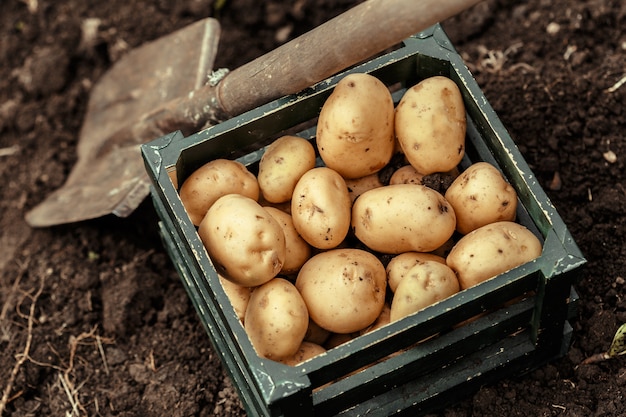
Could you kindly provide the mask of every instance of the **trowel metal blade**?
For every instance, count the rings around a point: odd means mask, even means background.
[[[149,181],[141,155],[139,145],[157,138],[148,136],[135,143],[114,143],[112,137],[121,127],[131,126],[144,116],[166,102],[185,95],[207,83],[211,73],[218,47],[220,31],[219,22],[212,18],[207,18],[132,50],[103,75],[93,88],[77,146],[77,162],[64,185],[52,193],[41,203],[26,214],[26,222],[33,227],[45,227],[97,218],[109,214],[125,217],[131,214],[149,193]]]

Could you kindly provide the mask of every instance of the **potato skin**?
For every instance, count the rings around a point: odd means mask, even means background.
[[[351,179],[345,179],[346,183],[352,203],[365,191],[384,186],[380,179],[377,173],[374,173],[363,177]]]
[[[329,337],[331,333],[327,330],[322,328],[316,323],[310,319],[309,324],[306,335],[305,334],[304,341],[310,342],[322,346],[326,341]]]
[[[297,182],[305,172],[315,167],[316,159],[314,146],[307,140],[300,137],[287,135],[277,139],[268,146],[259,163],[259,171],[257,177],[260,189],[265,200],[271,203],[282,203],[290,200]]]
[[[318,344],[306,341],[303,341],[300,347],[297,352],[293,355],[283,359],[279,361],[282,363],[291,366],[295,366],[307,360],[326,352],[326,349],[322,346]]]
[[[389,184],[418,184],[423,185],[422,180],[424,175],[420,173],[411,165],[405,165],[405,166],[398,168],[392,175],[389,181]]]
[[[381,312],[375,321],[369,326],[361,330],[359,333],[361,335],[374,331],[390,323],[390,314],[391,308],[389,304],[385,303]]]
[[[218,272],[226,278],[240,285],[251,287],[260,285],[275,277],[283,267],[286,255],[285,236],[279,223],[253,199],[237,194],[229,194],[219,198],[211,207],[198,228],[198,233]]]
[[[517,199],[517,194],[515,190],[505,179],[497,168],[486,162],[476,162],[470,166],[454,180],[445,193],[445,198],[454,208],[457,218],[457,231],[462,234],[466,234],[479,227],[498,221],[512,221],[516,219]]]
[[[284,212],[274,207],[263,207],[281,226],[285,237],[286,247],[286,255],[284,264],[280,272],[287,275],[295,274],[306,261],[310,258],[312,251],[311,247],[298,233],[293,224],[293,220],[290,214]]]
[[[447,264],[445,258],[436,254],[419,252],[404,252],[393,257],[388,263],[386,267],[386,271],[388,279],[388,284],[391,291],[395,292],[399,283],[416,264],[425,261],[435,261],[443,264]]]
[[[303,239],[315,248],[322,249],[330,249],[336,247],[345,239],[350,227],[351,202],[347,186],[344,179],[335,171],[327,167],[318,167],[306,172],[300,179],[296,185],[291,202],[291,213],[294,226]]]
[[[441,76],[433,76],[425,79],[407,90],[396,107],[395,124],[395,132],[399,143],[409,163],[421,174],[428,175],[437,172],[449,171],[458,165],[464,156],[465,150],[466,116],[464,103],[458,86],[449,78]]]
[[[334,249],[314,255],[301,269],[296,280],[296,285],[307,305],[311,319],[321,327],[331,332],[344,334],[357,332],[372,324],[379,316],[385,303],[386,285],[386,279],[385,268],[377,257],[366,251],[358,249]]]
[[[440,193],[422,185],[406,184],[395,184],[367,191],[354,202],[351,223],[355,236],[364,244],[371,249],[382,253],[395,254],[412,251],[419,252],[429,252],[438,248],[452,236],[456,225],[456,217],[453,209]]]
[[[254,289],[248,304],[244,321],[244,327],[255,349],[260,356],[274,360],[281,360],[296,354],[302,343],[308,327],[309,319],[307,307],[299,292],[292,283],[282,278],[275,278]]]
[[[405,276],[399,283],[394,294],[391,305],[390,318],[391,322],[398,320],[408,315],[423,309],[456,293],[460,290],[459,282],[453,270],[445,264],[436,261],[426,260],[417,264],[410,269]]]
[[[260,192],[258,181],[254,175],[240,162],[226,159],[215,159],[205,164],[192,173],[184,182],[180,188],[179,195],[188,214],[194,225],[198,226],[211,205],[220,197],[227,194],[240,194],[258,201]]]
[[[251,295],[252,289],[251,287],[245,287],[237,284],[223,277],[222,275],[218,274],[218,278],[226,295],[231,303],[235,312],[242,323],[243,323],[248,303]]]
[[[352,73],[341,79],[322,107],[318,120],[316,142],[319,153],[326,166],[335,170],[345,178],[360,178],[379,171],[391,160],[395,148],[394,125],[394,105],[390,91],[380,80],[370,74]]]
[[[446,262],[456,273],[462,290],[469,288],[495,276],[532,260],[540,256],[542,251],[542,243],[531,231],[522,225],[509,221],[500,221],[483,226],[462,237],[454,246],[446,258]]]

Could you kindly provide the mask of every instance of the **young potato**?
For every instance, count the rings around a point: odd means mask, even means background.
[[[300,347],[297,352],[293,355],[283,359],[279,361],[282,363],[291,366],[295,366],[307,360],[326,352],[326,350],[323,346],[311,342],[303,341]]]
[[[465,152],[466,115],[463,99],[458,86],[449,78],[441,76],[433,76],[425,79],[407,90],[396,108],[395,123],[396,136],[410,164],[419,172],[425,175],[451,170],[459,164]]]
[[[258,355],[273,360],[281,360],[296,354],[302,343],[308,327],[309,319],[306,305],[299,292],[292,283],[282,278],[275,278],[256,288],[252,293],[245,316],[244,325],[245,330]]]
[[[459,282],[453,270],[445,264],[435,261],[426,260],[412,267],[398,284],[392,300],[390,315],[390,322],[398,320],[408,315],[423,309],[456,293],[460,290]]]
[[[515,190],[506,180],[497,168],[486,162],[478,162],[471,165],[459,176],[453,182],[445,193],[445,198],[453,206],[457,219],[457,231],[462,234],[466,234],[479,227],[498,221],[515,221],[517,205],[517,194]]]
[[[509,221],[500,221],[483,226],[462,237],[455,245],[446,258],[446,263],[456,272],[462,290],[466,289],[534,259],[541,255],[542,249],[542,243],[531,231],[522,225]]]
[[[248,303],[252,292],[252,288],[239,285],[223,277],[222,275],[218,274],[218,278],[221,284],[239,319],[243,323]]]
[[[315,255],[304,264],[299,273],[295,284],[305,301],[308,308],[311,319],[321,327],[333,333],[348,333],[357,332],[373,323],[380,314],[385,303],[386,283],[385,268],[377,257],[366,251],[358,249],[334,249]]]
[[[389,184],[422,184],[422,180],[424,175],[420,173],[411,165],[406,165],[396,170],[392,175],[390,179]]]
[[[280,272],[287,275],[296,273],[307,260],[311,257],[312,249],[310,245],[302,238],[294,227],[292,216],[274,207],[263,207],[281,226],[285,237],[286,251],[285,261]]]
[[[282,203],[290,200],[297,182],[305,172],[315,167],[316,159],[314,146],[307,140],[300,137],[287,135],[277,139],[267,147],[259,163],[259,169],[257,177],[260,189],[265,200],[272,203]]]
[[[360,336],[360,332],[354,332],[350,333],[332,333],[326,341],[323,346],[325,349],[329,350],[339,346],[348,342],[354,339],[359,336]]]
[[[275,277],[282,270],[286,256],[286,247],[284,233],[281,226],[265,209],[252,199],[238,194],[229,194],[220,198],[213,204],[200,224],[198,231],[199,235],[211,258],[218,273],[238,284],[244,286],[251,287],[260,285]]]
[[[305,341],[320,345],[324,345],[324,344],[331,334],[328,330],[324,329],[312,320],[310,318],[308,328],[304,340]]]
[[[379,171],[390,161],[395,147],[394,126],[394,105],[390,91],[380,80],[370,74],[352,73],[341,79],[322,107],[318,120],[316,142],[319,153],[326,166],[337,171],[345,178],[360,178]]]
[[[390,323],[390,316],[391,308],[389,304],[385,303],[383,308],[380,314],[376,320],[369,326],[363,329],[359,333],[360,335],[368,333],[378,329]]]
[[[399,283],[406,275],[411,268],[423,261],[435,261],[446,265],[446,259],[436,254],[417,252],[404,252],[392,258],[387,265],[386,270],[388,280],[388,284],[391,291],[395,293],[397,287]]]
[[[240,194],[258,201],[260,192],[258,181],[254,175],[240,162],[226,159],[215,159],[205,164],[192,173],[183,183],[179,192],[182,203],[195,227],[199,225],[211,205],[220,197],[227,194]]]
[[[382,187],[383,185],[377,173],[375,173],[367,176],[353,179],[347,179],[345,180],[352,203],[364,192],[371,189]]]
[[[455,229],[456,221],[454,210],[441,194],[425,186],[409,184],[394,184],[364,192],[353,204],[351,225],[356,237],[364,244],[371,249],[382,253],[395,254],[412,251],[419,252],[429,252],[439,247],[451,237]]]
[[[294,225],[299,234],[312,246],[319,249],[327,249],[334,248],[342,242],[348,233],[350,225],[351,202],[347,186],[344,179],[335,170],[325,167],[317,167],[306,172],[300,179],[296,185],[291,202],[291,213]]]

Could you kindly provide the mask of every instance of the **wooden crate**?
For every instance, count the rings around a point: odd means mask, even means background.
[[[142,152],[152,183],[152,198],[159,217],[163,241],[211,341],[229,373],[249,416],[296,416],[364,415],[383,416],[407,413],[417,415],[442,408],[460,399],[485,383],[531,370],[565,354],[569,346],[577,297],[573,285],[580,274],[585,260],[564,224],[504,127],[440,26],[436,25],[408,39],[397,49],[315,85],[297,95],[285,97],[187,137],[177,131],[142,146]],[[290,367],[257,356],[219,282],[214,268],[178,196],[177,186],[198,167],[215,158],[237,159],[254,170],[266,145],[287,131],[314,141],[315,120],[324,102],[340,78],[351,72],[370,72],[395,90],[394,96],[397,100],[408,87],[427,77],[441,75],[451,78],[461,89],[466,107],[468,124],[464,165],[483,160],[497,166],[519,194],[518,221],[534,232],[543,242],[543,252],[539,258],[455,295],[416,314],[364,335],[297,366]],[[456,325],[478,315],[476,319],[462,326]],[[416,343],[434,334],[439,335],[421,343]]]

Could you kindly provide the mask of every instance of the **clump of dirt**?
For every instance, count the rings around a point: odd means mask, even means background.
[[[157,0],[99,2],[26,0],[0,3],[0,180],[0,384],[0,405],[5,415],[105,415],[243,416],[245,411],[163,248],[157,230],[157,216],[148,200],[127,220],[110,217],[44,229],[31,229],[25,224],[23,215],[63,183],[76,160],[77,139],[91,88],[100,76],[129,49],[207,16],[216,16],[222,24],[221,46],[215,67],[235,68],[332,17],[360,1],[234,1],[188,0],[176,3]],[[443,25],[577,241],[589,264],[576,288],[580,296],[571,349],[566,356],[525,375],[511,377],[489,385],[437,414],[448,417],[507,415],[625,416],[623,398],[626,370],[622,357],[587,366],[578,366],[585,358],[608,349],[617,326],[626,321],[625,281],[626,275],[626,192],[624,184],[626,67],[626,5],[618,0],[526,1],[488,0]]]

